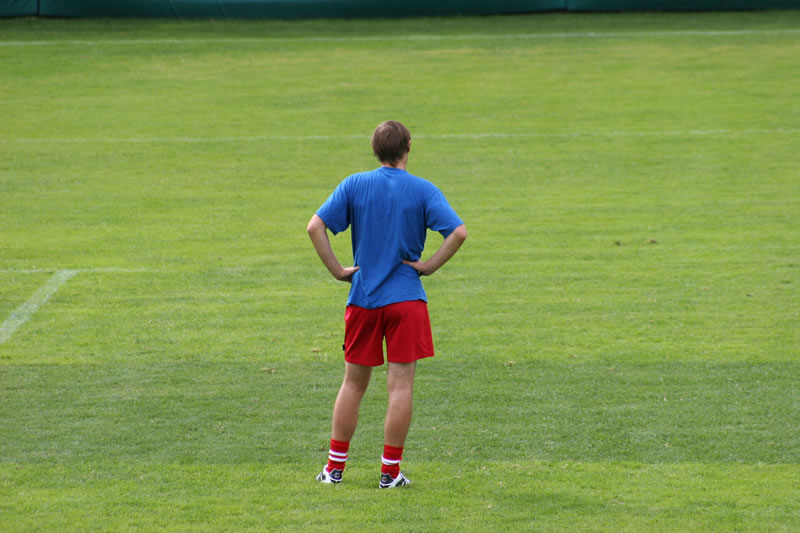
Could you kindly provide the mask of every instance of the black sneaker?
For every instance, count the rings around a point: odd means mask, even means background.
[[[343,470],[335,469],[330,472],[327,471],[327,467],[324,467],[322,471],[316,478],[316,480],[322,483],[329,484],[339,484],[342,480]]]
[[[383,489],[388,488],[392,488],[410,485],[411,482],[401,471],[396,478],[392,478],[389,474],[384,473],[381,476],[379,487]]]

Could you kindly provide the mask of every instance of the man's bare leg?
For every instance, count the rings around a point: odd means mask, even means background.
[[[346,362],[344,379],[334,406],[332,426],[332,438],[339,441],[349,442],[354,435],[357,425],[360,404],[370,382],[372,367],[358,365]]]
[[[403,447],[411,424],[413,405],[413,391],[416,363],[390,363],[388,367],[387,385],[389,398],[384,428],[385,438],[385,444],[396,447]]]
[[[389,363],[387,382],[389,399],[384,427],[385,441],[382,462],[380,488],[391,488],[408,485],[410,481],[401,473],[400,468],[405,441],[410,427],[413,408],[413,390],[416,362],[404,364],[398,363]]]

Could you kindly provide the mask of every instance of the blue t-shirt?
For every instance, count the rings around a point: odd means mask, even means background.
[[[351,226],[351,235],[354,263],[360,269],[354,274],[347,304],[372,309],[403,301],[428,300],[416,269],[401,262],[419,260],[425,244],[427,229],[439,232],[445,238],[462,223],[439,189],[430,182],[397,168],[380,167],[374,170],[351,175],[342,181],[316,213],[335,235]]]

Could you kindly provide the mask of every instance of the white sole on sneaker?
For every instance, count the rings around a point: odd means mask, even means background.
[[[393,479],[387,474],[383,474],[380,481],[379,488],[384,489],[400,487],[410,485],[411,481],[401,472],[400,472],[397,477]]]
[[[333,470],[330,474],[325,466],[321,473],[317,475],[316,480],[324,484],[339,484],[342,480],[342,470]]]

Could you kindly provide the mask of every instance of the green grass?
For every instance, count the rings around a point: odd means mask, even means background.
[[[800,11],[712,14],[554,15],[385,21],[161,21],[1,20],[0,29],[0,326],[59,270],[80,269],[0,345],[0,531],[168,530],[503,531],[792,531],[800,521],[800,327],[800,168],[797,161],[800,119],[796,74],[800,47]],[[374,166],[367,141],[372,128],[387,117],[404,121],[415,137],[409,170],[436,182],[465,221],[471,236],[455,259],[426,282],[438,354],[418,371],[415,417],[402,466],[415,483],[407,491],[377,491],[386,372],[378,371],[364,404],[344,485],[321,487],[312,480],[325,460],[332,403],[341,378],[342,317],[347,287],[327,276],[304,231],[308,218],[344,175]],[[350,258],[348,234],[332,239],[340,258]]]

